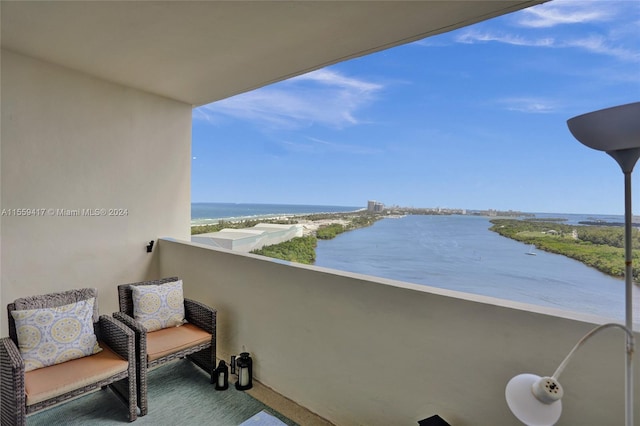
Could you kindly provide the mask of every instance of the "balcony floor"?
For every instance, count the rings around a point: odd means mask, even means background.
[[[132,425],[152,424],[156,426],[169,425],[196,425],[201,424],[225,426],[236,426],[263,410],[290,426],[301,425],[327,426],[329,423],[259,383],[254,381],[254,388],[246,392],[238,391],[232,384],[226,391],[216,391],[214,385],[210,384],[206,373],[187,360],[180,360],[149,371],[148,385],[149,413],[143,417],[139,417]],[[101,390],[27,417],[27,426],[62,424],[66,426],[84,426],[88,424],[95,426],[128,424],[127,409],[121,400],[110,390]]]

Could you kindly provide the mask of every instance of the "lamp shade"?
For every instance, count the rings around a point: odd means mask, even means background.
[[[507,403],[512,412],[520,421],[529,426],[549,426],[553,425],[559,420],[562,410],[562,405],[560,399],[550,403],[541,402],[534,394],[533,387],[543,378],[533,374],[521,374],[512,378],[508,383],[505,390],[505,395]]]
[[[567,122],[570,131],[578,141],[591,148],[607,152],[640,147],[640,102],[636,102],[591,112],[571,118]]]

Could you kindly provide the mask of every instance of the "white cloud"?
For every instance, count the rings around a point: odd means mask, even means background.
[[[503,105],[505,109],[512,111],[541,114],[544,113],[550,113],[555,112],[558,108],[557,102],[551,100],[539,98],[530,98],[523,97],[519,98],[506,98],[498,101],[499,104]]]
[[[380,89],[380,85],[352,78],[346,77],[336,72],[325,69],[322,69],[292,78],[288,82],[305,81],[311,81],[323,84],[327,86],[341,87],[341,88],[353,90],[362,93],[366,93]]]
[[[611,56],[625,61],[636,62],[640,61],[640,52],[627,47],[613,45],[614,41],[610,38],[600,35],[591,35],[587,37],[559,40],[553,37],[535,38],[526,38],[518,35],[502,34],[496,34],[488,32],[480,32],[476,30],[470,30],[463,33],[457,37],[456,41],[461,43],[470,44],[488,42],[493,42],[521,46],[538,47],[561,48],[577,48],[594,53]]]
[[[592,36],[580,39],[568,40],[560,47],[575,47],[590,51],[590,52],[612,56],[622,60],[635,62],[640,61],[640,52],[620,46],[613,46],[607,38],[597,35],[592,35]]]
[[[537,39],[528,39],[518,35],[506,34],[495,34],[488,32],[480,32],[476,30],[471,30],[461,33],[456,39],[457,42],[468,44],[472,44],[478,42],[497,42],[507,44],[522,46],[549,47],[554,46],[555,42],[554,38],[548,37]]]
[[[494,42],[499,43],[520,46],[555,48],[576,48],[588,51],[593,53],[611,56],[624,61],[631,62],[640,62],[640,51],[638,51],[637,46],[628,47],[617,43],[619,40],[615,34],[593,34],[580,38],[576,38],[569,35],[561,35],[547,36],[537,38],[533,35],[529,37],[501,32],[501,33],[486,31],[481,31],[477,29],[470,29],[463,32],[456,37],[456,42],[468,44]]]
[[[612,13],[605,3],[592,1],[556,0],[555,1],[536,6],[523,10],[518,21],[519,25],[532,28],[547,28],[564,24],[574,24],[609,20],[612,16]]]
[[[375,94],[382,89],[381,85],[345,76],[337,72],[326,69],[322,69],[286,81],[220,101],[198,108],[199,112],[193,116],[213,116],[222,115],[254,122],[274,128],[292,129],[317,124],[338,128],[362,123],[356,113],[375,99]]]

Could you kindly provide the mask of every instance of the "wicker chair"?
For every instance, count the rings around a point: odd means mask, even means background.
[[[177,281],[178,277],[170,277],[157,280],[118,285],[119,312],[113,313],[114,318],[120,320],[134,331],[136,336],[137,368],[138,400],[141,417],[148,413],[147,388],[147,370],[174,360],[186,357],[206,372],[210,377],[210,382],[214,383],[214,371],[216,367],[216,310],[196,301],[184,297],[185,316],[186,324],[179,327],[147,332],[143,325],[134,319],[132,290],[130,286],[157,285]]]
[[[1,402],[0,425],[26,425],[26,415],[39,411],[97,389],[109,387],[122,399],[128,403],[128,419],[133,422],[137,417],[135,334],[113,318],[105,315],[99,316],[95,301],[92,320],[95,334],[102,351],[96,354],[25,372],[25,363],[18,347],[16,324],[11,312],[26,309],[23,302],[33,304],[33,308],[48,308],[57,307],[84,300],[96,295],[96,289],[81,289],[19,299],[8,305],[9,337],[0,339],[0,374]]]

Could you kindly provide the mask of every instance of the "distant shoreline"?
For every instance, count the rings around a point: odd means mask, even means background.
[[[359,213],[382,214],[399,216],[408,215],[464,215],[490,217],[501,217],[522,218],[534,216],[534,214],[519,211],[490,209],[486,210],[473,210],[457,208],[446,208],[436,207],[430,208],[402,207],[395,205],[382,205],[381,210],[376,202],[372,208],[370,201],[367,206],[310,205],[302,204],[279,204],[239,203],[191,202],[191,227],[210,225],[214,225],[221,222],[234,223],[245,221],[266,220],[286,220],[297,217],[319,215],[338,215],[348,213]]]
[[[219,225],[227,225],[231,228],[238,228],[238,224],[248,228],[262,222],[271,223],[300,224],[304,226],[304,235],[312,235],[322,226],[326,226],[337,224],[347,227],[356,219],[366,215],[370,215],[380,218],[389,217],[393,215],[384,215],[369,212],[365,209],[345,212],[287,214],[266,215],[259,217],[253,217],[220,219],[216,219],[214,222],[201,224],[191,224],[191,234],[194,235],[206,232],[215,232]],[[209,228],[205,230],[197,228]],[[357,229],[355,228],[349,228],[348,230]]]
[[[402,211],[398,211],[391,213],[378,213],[370,212],[365,208],[355,210],[340,212],[295,213],[289,214],[272,214],[228,217],[224,218],[200,219],[194,219],[191,223],[191,228],[216,225],[222,222],[224,223],[235,224],[246,222],[267,221],[287,221],[296,219],[302,219],[308,222],[318,222],[319,224],[340,223],[345,215],[369,214],[374,215],[379,215],[383,218],[399,218],[414,214],[443,216],[456,215],[483,217],[490,219],[512,219],[514,215],[494,215],[474,213],[463,214],[459,213],[439,213],[435,212],[417,213],[405,213]],[[194,223],[195,220],[208,221],[201,223]]]
[[[352,214],[366,211],[365,207],[357,210],[338,212],[296,213],[283,213],[259,215],[237,216],[217,218],[209,218],[191,219],[191,227],[215,225],[221,222],[230,223],[237,223],[253,221],[259,221],[263,220],[267,221],[274,220],[288,220],[292,218],[303,217],[317,215],[337,215]],[[196,221],[203,221],[200,223],[193,223]]]

